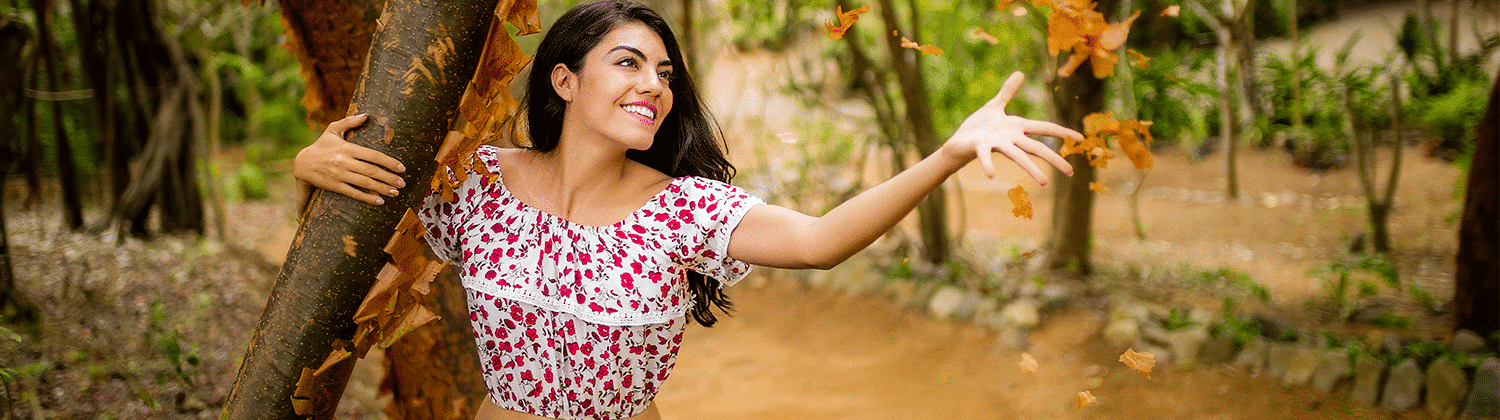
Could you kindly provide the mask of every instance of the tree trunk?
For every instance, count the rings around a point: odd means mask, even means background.
[[[937,151],[941,144],[933,120],[933,115],[921,68],[921,55],[915,50],[901,47],[900,36],[880,36],[885,39],[892,59],[892,67],[897,75],[906,109],[906,121],[910,125],[915,144],[921,156],[927,156]],[[946,189],[939,185],[917,207],[923,247],[923,258],[930,263],[940,263],[951,259],[950,235],[948,231]],[[900,31],[896,13],[891,0],[880,0],[880,14],[887,31]],[[918,11],[913,3],[911,12],[915,23]],[[908,37],[919,37],[919,33],[913,32]]]
[[[1289,28],[1291,43],[1290,77],[1291,81],[1291,97],[1293,126],[1299,128],[1304,125],[1301,78],[1300,74],[1301,62],[1300,31],[1298,25],[1299,11],[1298,0],[1289,0]]]
[[[108,12],[103,10],[102,1],[95,1],[84,7],[80,0],[70,0],[76,37],[79,45],[81,63],[89,88],[96,92],[92,99],[100,144],[104,150],[106,179],[108,184],[107,197],[111,205],[122,196],[129,182],[127,163],[119,146],[117,125],[118,119],[115,107],[114,82],[116,60],[109,59],[113,49],[108,47],[110,34],[104,26],[108,25]]]
[[[455,267],[451,266],[445,268],[446,273],[430,284],[431,291],[421,299],[421,304],[434,310],[442,319],[422,326],[405,335],[386,351],[384,361],[387,372],[380,389],[391,394],[392,400],[383,411],[389,418],[409,420],[472,420],[489,390],[484,382],[471,328],[467,321],[468,315],[465,297]]]
[[[1478,136],[1467,184],[1465,203],[1461,219],[1455,278],[1455,294],[1454,298],[1455,328],[1469,329],[1486,337],[1500,329],[1500,78],[1497,78],[1488,103],[1487,110],[1476,129]]]
[[[58,177],[60,184],[64,224],[74,230],[82,228],[83,224],[81,199],[78,187],[76,162],[74,160],[71,143],[65,128],[61,101],[52,101],[54,140],[56,147],[56,153]],[[46,90],[55,92],[59,90],[59,78],[62,71],[58,67],[59,60],[56,56],[56,47],[52,38],[52,23],[51,2],[47,0],[33,0],[32,5],[38,27],[38,52],[41,64],[46,67]]]
[[[9,250],[4,214],[5,182],[0,182],[0,317],[9,322],[22,322],[31,323],[39,320],[39,310],[16,286]],[[13,146],[18,139],[14,125],[14,118],[22,103],[23,78],[17,77],[0,78],[0,174],[8,173],[15,156]],[[24,53],[31,36],[24,24],[0,16],[0,74],[18,75],[23,73]]]
[[[433,159],[455,115],[460,98],[477,67],[495,2],[482,0],[433,2],[394,0],[387,4],[380,20],[350,113],[367,113],[372,116],[363,126],[349,132],[348,140],[383,152],[405,163],[408,187],[384,206],[368,206],[342,195],[317,193],[313,197],[248,350],[222,417],[230,419],[296,418],[291,398],[303,369],[315,369],[335,348],[336,340],[351,340],[355,331],[352,317],[388,257],[381,251],[404,213],[421,202],[437,163]],[[348,365],[318,384],[313,399],[317,418],[330,418],[348,378]]]
[[[1067,158],[1074,169],[1074,175],[1070,177],[1053,174],[1054,206],[1047,264],[1049,268],[1062,270],[1085,276],[1091,274],[1091,227],[1093,206],[1095,195],[1089,188],[1090,183],[1096,180],[1096,170],[1083,155],[1074,155]],[[1080,132],[1084,131],[1083,120],[1086,115],[1104,111],[1105,85],[1103,80],[1095,76],[1092,66],[1084,65],[1079,67],[1069,78],[1054,78],[1051,84],[1053,103],[1059,123]],[[1095,9],[1106,16],[1113,16],[1118,4],[1118,0],[1100,0]]]

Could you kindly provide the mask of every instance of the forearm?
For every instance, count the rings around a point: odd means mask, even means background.
[[[901,173],[841,204],[824,215],[809,222],[800,241],[807,260],[814,267],[829,268],[843,261],[867,247],[897,224],[936,188],[966,164],[968,160],[961,160],[939,150]]]

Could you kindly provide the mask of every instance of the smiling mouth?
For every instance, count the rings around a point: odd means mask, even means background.
[[[651,108],[647,106],[631,104],[632,105],[626,105],[622,107],[625,111],[643,117],[648,120],[655,121],[656,112]]]

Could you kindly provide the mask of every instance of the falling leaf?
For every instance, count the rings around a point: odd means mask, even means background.
[[[1031,220],[1033,216],[1032,206],[1028,199],[1028,195],[1024,188],[1019,185],[1008,191],[1008,195],[1014,207],[1013,214],[1017,217],[1024,217]]]
[[[988,33],[982,29],[977,29],[972,33],[978,37],[982,40],[991,44],[999,44],[1000,41],[994,36]]]
[[[1092,190],[1101,194],[1107,195],[1109,192],[1108,188],[1103,185],[1102,183],[1098,182],[1090,182],[1089,187]]]
[[[1149,70],[1151,58],[1132,49],[1126,52],[1137,60],[1130,62],[1132,66],[1145,70]]]
[[[1097,403],[1097,398],[1088,391],[1080,391],[1078,394],[1078,405],[1080,409],[1082,409],[1092,404]]]
[[[1161,16],[1166,17],[1179,17],[1181,5],[1172,5],[1167,7],[1161,12]]]
[[[902,37],[901,46],[905,48],[914,49],[919,51],[924,54],[933,55],[939,55],[943,53],[943,50],[937,47],[930,45],[921,45],[905,37]]]
[[[871,9],[869,5],[864,6],[846,12],[842,10],[842,6],[836,6],[836,14],[839,22],[836,26],[831,20],[824,22],[829,32],[830,40],[840,40],[853,23],[857,21],[860,14],[867,12]]]
[[[1070,52],[1069,60],[1059,68],[1057,74],[1062,77],[1068,77],[1085,62],[1090,62],[1095,76],[1101,78],[1113,75],[1113,67],[1118,61],[1118,56],[1111,51],[1120,48],[1128,37],[1130,26],[1139,15],[1138,11],[1125,21],[1112,24],[1106,22],[1103,14],[1093,9],[1096,4],[1082,0],[1031,0],[1035,6],[1050,6],[1048,18],[1048,52],[1055,56],[1065,51]]]
[[[1022,258],[1031,258],[1035,256],[1039,251],[1040,250],[1032,250],[1021,255]]]
[[[1150,379],[1150,374],[1154,367],[1156,362],[1156,355],[1148,352],[1136,352],[1131,348],[1121,355],[1119,361],[1144,375],[1148,379]]]
[[[343,249],[344,253],[351,257],[356,257],[356,252],[357,244],[354,240],[353,236],[344,236],[342,239],[343,245]]]
[[[1136,167],[1142,170],[1148,169],[1154,164],[1149,146],[1154,140],[1149,131],[1152,122],[1131,120],[1118,121],[1112,113],[1094,113],[1084,117],[1084,131],[1088,137],[1083,140],[1065,139],[1059,154],[1065,156],[1076,154],[1085,154],[1089,157],[1091,166],[1106,168],[1108,161],[1115,154],[1106,147],[1105,140],[1106,136],[1115,136],[1120,147]]]
[[[1037,373],[1039,370],[1039,363],[1033,356],[1028,353],[1022,352],[1019,364],[1020,369],[1025,372],[1033,374]]]

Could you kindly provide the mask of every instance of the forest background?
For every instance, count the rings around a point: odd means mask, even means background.
[[[1215,328],[1240,328],[1234,320],[1281,319],[1305,339],[1354,348],[1371,337],[1400,336],[1417,342],[1447,339],[1456,325],[1458,231],[1482,113],[1496,80],[1499,6],[1490,1],[1426,2],[1391,13],[1370,32],[1314,33],[1358,9],[1389,7],[1389,2],[1184,2],[1105,2],[1113,23],[1141,10],[1114,76],[1101,79],[1099,110],[1152,123],[1158,162],[1153,174],[1121,164],[1094,175],[1107,194],[1031,191],[1039,220],[1012,219],[1004,192],[1023,182],[1018,175],[991,181],[968,171],[946,186],[952,191],[844,269],[827,274],[768,271],[762,279],[791,278],[800,285],[890,296],[904,307],[931,309],[935,297],[953,289],[997,306],[1051,285],[1080,303],[1047,310],[1048,317],[1064,318],[1120,290],[1182,310],[1220,313]],[[1,289],[7,340],[0,343],[6,415],[26,418],[177,415],[210,417],[222,407],[252,329],[294,224],[286,177],[290,157],[320,130],[304,104],[307,89],[298,60],[286,50],[282,4],[13,1],[0,13],[1,119],[7,261]],[[1048,54],[1045,12],[1031,5],[990,2],[880,2],[844,41],[830,42],[822,24],[843,1],[701,2],[663,0],[653,4],[679,25],[742,172],[738,182],[771,201],[817,213],[926,153],[969,112],[987,100],[1010,70],[1026,71],[1031,83],[1009,110],[1032,118],[1061,120],[1075,103],[1049,94],[1060,59]],[[884,36],[890,30],[945,50],[936,56],[906,56]],[[350,413],[374,414],[377,391],[345,402]],[[541,22],[549,22],[570,3],[541,1]],[[1147,66],[1129,66],[1128,49],[1151,58]],[[520,36],[523,51],[534,47],[537,36]],[[1471,327],[1493,333],[1493,320]],[[1418,346],[1408,352],[1447,352]]]

